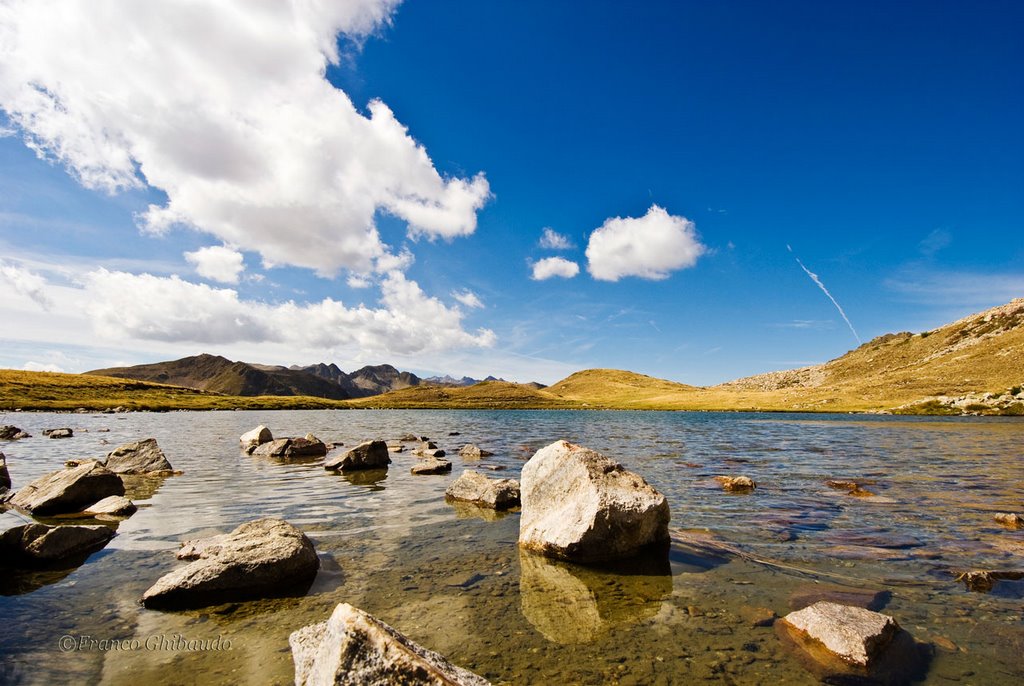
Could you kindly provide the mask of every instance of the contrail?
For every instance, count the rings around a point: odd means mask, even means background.
[[[832,302],[852,332],[859,345],[863,343],[843,309],[837,301],[832,295],[817,275],[808,269],[794,253],[794,257],[799,265],[803,270],[818,286]],[[791,246],[787,244],[787,251],[793,253]]]

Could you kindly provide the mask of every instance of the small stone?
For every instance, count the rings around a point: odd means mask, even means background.
[[[1024,516],[1016,513],[999,513],[993,516],[995,521],[1010,529],[1019,529],[1024,528]]]
[[[493,455],[491,451],[484,450],[473,444],[466,444],[459,452],[460,456],[465,459],[479,459]]]
[[[0,440],[18,440],[18,439],[31,437],[29,434],[16,426],[12,425],[4,425],[0,427]]]
[[[87,515],[108,515],[118,517],[123,517],[133,515],[137,510],[137,506],[129,499],[123,496],[109,496],[88,507],[83,513]]]
[[[750,478],[746,476],[728,477],[730,476],[716,476],[715,480],[719,482],[725,491],[739,493],[748,493],[756,490],[756,483]]]
[[[425,475],[429,475],[447,473],[452,470],[452,462],[441,459],[431,458],[414,465],[410,470],[412,474]]]
[[[467,470],[447,488],[445,495],[447,500],[451,500],[472,503],[479,506],[498,510],[502,510],[517,506],[520,502],[520,490],[519,485],[516,481],[509,479],[491,479],[475,471]]]
[[[44,436],[46,436],[52,439],[60,439],[73,437],[73,430],[70,428],[60,428],[56,429],[47,429],[42,432]]]

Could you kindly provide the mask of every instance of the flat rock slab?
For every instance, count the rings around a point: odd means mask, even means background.
[[[124,484],[119,476],[96,461],[85,461],[73,467],[47,474],[20,489],[10,500],[10,504],[38,515],[45,515],[77,512],[109,496],[122,496],[125,492]]]
[[[511,479],[491,479],[478,472],[467,470],[447,488],[445,495],[447,500],[471,503],[478,506],[498,510],[505,510],[519,505],[521,501],[519,483]]]
[[[173,468],[158,445],[154,438],[148,438],[143,440],[129,443],[120,446],[107,455],[105,466],[112,471],[118,474],[147,475],[169,475],[173,473]]]
[[[452,664],[442,656],[415,643],[393,628],[359,609],[344,603],[337,606],[328,621],[308,626],[292,633],[289,639],[295,666],[295,686],[392,686],[399,683],[405,686],[489,686],[489,682],[476,674]]]
[[[625,469],[622,465],[590,449],[563,441],[558,441],[538,451],[523,467],[521,476],[522,508],[519,542],[521,547],[552,557],[583,562],[593,562],[631,557],[651,544],[668,542],[669,506],[664,496],[638,475]]]
[[[134,514],[137,510],[137,506],[129,499],[123,496],[110,496],[88,507],[83,513],[89,515],[106,515],[118,517],[126,517]]]
[[[830,652],[847,663],[868,668],[886,648],[900,628],[895,620],[890,616],[857,607],[824,601],[820,601],[806,608],[786,615],[780,622],[821,644]]]
[[[447,473],[452,470],[452,464],[450,461],[436,458],[430,458],[413,466],[410,470],[412,474],[425,475],[430,475]]]
[[[341,455],[335,456],[325,461],[324,466],[326,470],[337,471],[351,471],[386,468],[391,462],[387,444],[381,440],[362,442]]]
[[[114,531],[105,526],[86,526],[68,525],[52,527],[40,524],[28,524],[14,527],[0,534],[0,557],[4,562],[12,563],[16,566],[50,566],[64,562],[78,563],[86,556],[103,548],[115,535]]]
[[[319,567],[319,561],[313,545],[300,530],[281,519],[267,518],[246,523],[227,534],[185,543],[178,554],[178,558],[194,560],[189,564],[161,577],[143,596],[142,601],[147,608],[170,609],[195,608],[232,601],[275,596],[298,590],[304,591],[313,580]]]

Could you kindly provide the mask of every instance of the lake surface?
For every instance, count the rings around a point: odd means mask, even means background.
[[[833,415],[540,411],[256,411],[109,415],[6,414],[0,423],[16,423],[35,437],[1,444],[16,488],[72,459],[98,457],[124,442],[154,436],[180,475],[128,488],[140,511],[118,525],[116,538],[74,571],[4,578],[0,604],[0,683],[290,684],[294,676],[287,635],[301,626],[326,619],[339,601],[362,608],[424,645],[499,684],[819,683],[767,628],[751,626],[751,608],[767,608],[784,616],[799,595],[833,586],[891,593],[884,609],[918,640],[936,643],[924,684],[1016,684],[1024,682],[1024,582],[1000,582],[991,593],[973,593],[954,580],[956,570],[1024,570],[1024,531],[1007,531],[993,521],[994,512],[1024,512],[1024,421],[1009,419],[930,419]],[[520,554],[516,545],[519,517],[446,504],[443,491],[465,468],[485,464],[506,468],[493,475],[515,477],[534,451],[561,438],[601,451],[642,475],[669,498],[676,537],[668,562],[592,570]],[[220,533],[262,515],[283,517],[308,533],[324,563],[308,595],[171,613],[143,609],[137,602],[146,588],[180,563],[173,555],[182,540]],[[278,436],[312,434],[348,445],[410,432],[435,439],[455,464],[451,476],[412,476],[413,455],[397,453],[387,474],[333,475],[316,461],[290,462],[248,456],[238,450],[238,436],[262,422]],[[741,474],[754,478],[759,488],[750,495],[726,494],[713,477]],[[827,479],[854,479],[876,495],[861,499],[824,485]],[[464,462],[456,452],[469,441],[496,454],[477,463]],[[710,536],[738,553],[714,555],[686,541]],[[139,650],[104,650],[93,640],[138,640]],[[42,438],[42,428],[74,427],[74,439]],[[0,514],[3,529],[23,521],[22,516]],[[60,649],[67,635],[75,649]]]

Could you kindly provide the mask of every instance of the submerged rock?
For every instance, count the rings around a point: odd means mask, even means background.
[[[111,529],[105,526],[84,526],[68,525],[53,527],[40,524],[28,524],[14,527],[0,534],[0,560],[15,566],[48,566],[66,562],[77,562],[82,558],[104,547],[115,534]]]
[[[158,445],[154,438],[148,438],[143,440],[129,443],[120,446],[107,455],[105,466],[112,471],[118,474],[147,475],[169,475],[173,473],[173,468]]]
[[[730,476],[716,476],[715,480],[721,484],[723,489],[729,492],[753,492],[756,488],[756,483],[750,478],[746,476],[728,477]]]
[[[447,460],[431,458],[414,465],[410,470],[412,474],[427,475],[447,473],[452,470],[452,463]]]
[[[266,426],[260,425],[254,429],[241,435],[239,439],[241,449],[251,454],[257,447],[263,444],[274,440],[272,433]]]
[[[17,440],[31,437],[31,435],[14,425],[4,425],[0,427],[0,440]]]
[[[854,481],[842,480],[835,480],[831,479],[824,482],[827,486],[836,490],[844,490],[849,495],[856,497],[871,497],[876,494],[864,488],[858,483]]]
[[[900,628],[893,617],[861,608],[824,601],[820,601],[804,609],[788,614],[778,622],[822,644],[826,649],[844,661],[862,667],[869,667],[886,648]]]
[[[77,512],[109,496],[120,496],[125,494],[124,484],[119,476],[105,467],[97,461],[89,460],[81,463],[76,466],[47,474],[20,489],[9,501],[12,505],[29,511],[37,515],[45,515]]]
[[[972,592],[987,593],[992,591],[998,581],[1019,581],[1024,579],[1024,572],[1014,571],[975,570],[959,573],[956,578],[956,581],[964,583],[965,587]]]
[[[664,496],[646,482],[643,478],[595,451],[561,440],[538,451],[522,469],[522,511],[519,542],[522,547],[548,556],[585,562],[615,559],[634,555],[650,544],[668,542],[669,506]]]
[[[44,436],[54,439],[70,438],[73,437],[73,430],[70,428],[58,428],[56,429],[47,429],[42,432]]]
[[[420,441],[420,437],[414,434],[410,433],[405,433],[397,439],[402,442],[416,442]]]
[[[465,459],[479,459],[493,455],[491,451],[484,450],[473,444],[466,444],[459,452],[460,456]]]
[[[995,521],[1010,529],[1019,529],[1024,528],[1024,516],[1014,513],[999,513],[993,516]]]
[[[202,607],[231,601],[280,595],[295,590],[305,590],[313,580],[319,567],[319,561],[313,545],[300,530],[281,519],[267,518],[246,523],[227,534],[185,543],[177,556],[192,562],[163,576],[143,595],[142,602],[148,608],[171,609]]]
[[[289,639],[295,666],[295,686],[390,686],[396,684],[407,686],[489,686],[489,682],[476,674],[452,664],[442,656],[415,643],[393,628],[370,615],[346,603],[338,604],[328,621],[307,626],[292,633]]]
[[[362,442],[342,455],[328,459],[324,464],[325,470],[340,471],[348,471],[386,468],[391,462],[387,445],[384,441],[380,440]]]
[[[499,510],[511,508],[520,505],[520,490],[519,483],[511,479],[491,479],[475,471],[467,470],[447,488],[445,493],[446,499],[456,501],[472,503],[478,506]]]

